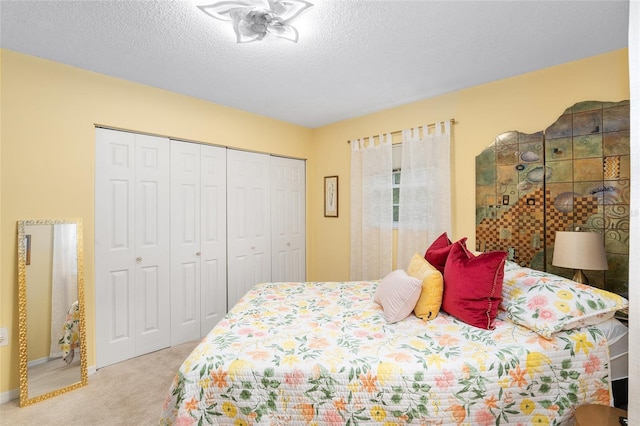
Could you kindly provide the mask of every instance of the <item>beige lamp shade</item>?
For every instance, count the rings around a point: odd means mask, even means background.
[[[558,231],[555,235],[555,244],[552,264],[555,266],[580,270],[607,270],[608,268],[603,239],[601,234],[594,232],[577,232]]]

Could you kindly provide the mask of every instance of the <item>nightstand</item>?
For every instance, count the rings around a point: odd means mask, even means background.
[[[620,426],[619,417],[627,417],[627,411],[613,407],[595,404],[587,404],[577,407],[575,414],[575,426]]]

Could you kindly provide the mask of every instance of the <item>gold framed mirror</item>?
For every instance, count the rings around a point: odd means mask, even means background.
[[[18,221],[19,338],[20,384],[20,407],[26,406],[83,386],[88,383],[87,370],[82,236],[82,219],[40,219]]]

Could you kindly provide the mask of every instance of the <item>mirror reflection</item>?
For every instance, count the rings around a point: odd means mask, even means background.
[[[38,221],[18,221],[18,258],[20,289],[20,405],[24,406],[86,384],[87,380],[84,323],[82,247],[81,243],[82,233],[80,220],[36,220]]]

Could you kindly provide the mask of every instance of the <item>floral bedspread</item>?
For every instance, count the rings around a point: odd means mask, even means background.
[[[584,328],[556,333],[550,341],[507,320],[498,320],[494,331],[477,329],[441,312],[436,319],[426,323],[414,316],[394,324],[387,324],[373,298],[378,282],[356,282],[265,283],[255,286],[201,342],[184,362],[171,384],[159,424],[230,424],[241,425],[264,424],[290,425],[441,424],[493,425],[500,424],[563,424],[572,421],[575,407],[583,403],[610,404],[609,355],[605,338],[597,328]]]
[[[62,351],[62,358],[68,365],[73,361],[75,350],[79,348],[79,334],[78,330],[79,314],[79,308],[78,301],[75,301],[68,310],[64,325],[63,326],[62,335],[58,342]]]

